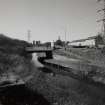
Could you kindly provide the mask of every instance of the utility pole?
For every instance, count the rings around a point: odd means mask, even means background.
[[[66,45],[67,42],[66,41],[66,29],[65,32],[65,51],[67,46]]]
[[[31,36],[31,31],[29,29],[27,34],[28,36],[28,42],[30,42]]]
[[[98,0],[96,1],[101,2],[102,1],[104,6],[103,7],[102,9],[97,11],[98,12],[103,12],[103,19],[96,21],[98,22],[102,21],[103,23],[103,28],[102,26],[103,30],[103,35],[105,38],[105,0]]]
[[[65,45],[66,43],[66,29],[65,31]]]

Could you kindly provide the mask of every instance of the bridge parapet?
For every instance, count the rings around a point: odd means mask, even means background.
[[[31,51],[36,52],[48,52],[54,50],[52,48],[44,47],[27,47],[24,49],[28,52],[33,52]]]

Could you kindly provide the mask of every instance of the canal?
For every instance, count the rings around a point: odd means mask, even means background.
[[[74,105],[105,105],[105,89],[104,89],[97,87],[96,87],[92,85],[87,84],[81,81],[74,79],[73,78],[59,75],[57,75],[53,76],[48,74],[50,73],[46,74],[46,76],[51,82],[48,82],[50,86],[50,84],[51,83],[51,85],[55,85],[57,86],[51,86],[54,87],[52,90],[51,88],[51,92],[55,87],[58,89],[58,92],[62,87],[62,91],[66,92],[64,91],[66,91],[69,96],[68,97],[70,98],[69,102],[70,100],[75,102],[72,102],[76,104]],[[37,55],[35,54],[33,54],[33,60],[34,64],[38,67],[42,67],[44,66],[40,64],[37,60]],[[60,60],[67,59],[66,57],[62,56],[56,56],[58,55],[54,56],[57,59],[62,59]],[[79,100],[80,102],[80,103],[75,101]],[[71,93],[75,93],[73,94],[71,96]],[[57,92],[56,93],[56,95],[58,95]],[[56,90],[56,89],[54,90],[55,92]],[[81,97],[76,97],[79,96]],[[72,60],[74,60],[73,58]],[[82,101],[83,99],[83,103]],[[63,103],[62,105],[64,105]],[[67,105],[69,105],[68,103]],[[71,103],[70,105],[72,105]]]

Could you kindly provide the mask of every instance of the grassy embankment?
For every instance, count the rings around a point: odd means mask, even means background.
[[[0,35],[0,75],[4,74],[2,73],[6,73],[10,72],[14,73],[18,75],[19,74],[21,76],[25,76],[26,74],[22,71],[26,70],[24,71],[29,71],[29,59],[31,59],[31,55],[30,57],[28,56],[27,55],[24,50],[24,49],[26,46],[30,46],[30,44],[26,43],[28,42],[18,40],[16,39],[12,39],[3,35]]]

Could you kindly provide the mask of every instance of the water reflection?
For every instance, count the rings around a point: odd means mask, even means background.
[[[32,60],[35,66],[38,67],[43,67],[43,65],[39,62],[38,62],[37,58],[37,54],[35,53],[33,53],[33,57]]]

